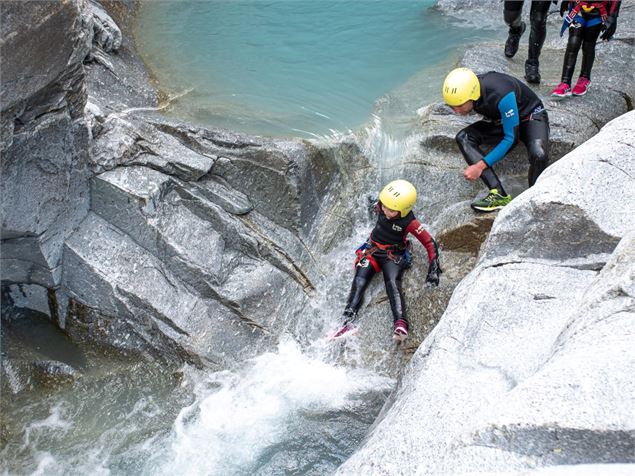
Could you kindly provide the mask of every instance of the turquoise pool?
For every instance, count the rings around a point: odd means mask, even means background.
[[[414,74],[439,65],[451,67],[457,58],[462,45],[483,39],[487,33],[456,24],[433,8],[434,0],[406,1],[402,0],[219,0],[199,1],[143,1],[136,28],[136,37],[141,54],[154,72],[164,91],[171,95],[181,95],[167,112],[209,126],[219,126],[257,134],[307,136],[357,128],[368,120],[376,100],[403,83]],[[432,87],[422,93],[421,104],[431,101]],[[443,82],[436,72],[429,79],[430,86]]]

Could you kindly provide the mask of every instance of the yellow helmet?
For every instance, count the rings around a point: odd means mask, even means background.
[[[401,217],[405,217],[412,209],[416,202],[417,194],[415,187],[409,182],[405,180],[395,180],[386,185],[381,192],[379,196],[380,202],[386,207],[401,212]]]
[[[480,96],[480,83],[475,73],[471,70],[467,68],[456,68],[449,73],[446,77],[443,86],[443,96],[446,103],[450,106],[459,106],[465,103],[469,100],[478,100]]]

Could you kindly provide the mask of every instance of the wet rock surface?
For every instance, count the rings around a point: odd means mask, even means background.
[[[59,285],[61,274],[60,262],[63,241],[84,216],[88,207],[87,166],[89,135],[83,113],[86,98],[85,75],[81,61],[89,53],[92,38],[91,17],[85,10],[84,1],[63,2],[3,2],[2,84],[0,106],[2,119],[1,186],[3,199],[2,216],[3,282],[35,284],[50,288]]]
[[[42,384],[47,385],[59,385],[71,382],[79,377],[79,373],[71,366],[62,362],[47,360],[45,361],[36,361],[32,363],[33,372],[34,378]]]
[[[14,302],[46,311],[64,327],[75,319],[75,329],[110,329],[94,339],[127,349],[153,349],[152,354],[166,353],[194,357],[197,347],[179,351],[159,337],[163,331],[147,332],[148,321],[162,329],[173,317],[166,318],[161,311],[135,325],[131,301],[154,307],[138,293],[153,296],[167,293],[153,288],[146,281],[125,278],[138,275],[130,259],[105,259],[105,255],[116,255],[117,246],[100,248],[91,244],[113,240],[132,250],[158,277],[171,273],[165,285],[173,290],[175,281],[196,300],[216,302],[219,314],[238,319],[235,325],[265,330],[274,334],[279,330],[264,316],[277,312],[281,303],[264,297],[266,288],[282,288],[297,296],[293,307],[309,301],[317,280],[316,254],[328,252],[339,240],[350,236],[354,223],[366,221],[357,210],[360,205],[357,192],[370,184],[406,175],[421,191],[421,216],[443,247],[447,263],[461,263],[461,271],[446,273],[439,292],[421,291],[426,265],[405,277],[406,296],[423,306],[412,306],[412,321],[426,330],[437,320],[454,287],[466,272],[490,229],[492,216],[477,216],[466,207],[482,186],[457,179],[464,165],[454,143],[454,133],[476,118],[457,118],[441,103],[420,109],[421,129],[413,133],[419,146],[406,149],[404,159],[379,177],[367,155],[372,147],[363,134],[340,138],[331,143],[254,138],[221,130],[204,129],[162,118],[158,111],[163,107],[129,38],[127,14],[134,13],[135,2],[104,2],[103,5],[71,1],[73,16],[58,16],[81,27],[68,40],[70,57],[76,62],[59,71],[51,68],[49,82],[12,95],[2,106],[11,111],[22,93],[28,119],[44,106],[42,99],[58,90],[60,80],[75,81],[82,87],[64,86],[70,96],[68,115],[77,125],[53,121],[52,135],[65,134],[58,158],[68,167],[68,151],[73,157],[74,143],[80,146],[66,175],[69,185],[34,186],[44,192],[41,201],[54,204],[44,220],[10,205],[3,208],[3,283],[31,284],[33,304],[23,296]],[[552,156],[554,160],[597,131],[597,127],[623,111],[624,98],[633,94],[632,72],[604,104],[590,96],[577,101],[576,115],[581,106],[590,120],[573,120],[573,111],[552,103]],[[499,45],[468,50],[462,63],[478,70],[499,69],[522,77],[521,63],[500,56]],[[31,185],[40,172],[32,174],[27,165],[32,160],[39,171],[46,162],[39,161],[44,152],[12,149],[5,155],[15,170],[14,181],[2,180],[5,187]],[[498,171],[515,195],[525,188],[526,154],[519,145]],[[612,55],[597,60],[596,71],[618,70],[633,52],[623,48],[623,43],[611,42]],[[81,308],[89,311],[102,326],[85,326],[85,319],[68,312]],[[33,135],[24,131],[12,138],[13,147],[23,142],[33,148]],[[124,302],[112,298],[123,282],[130,295]],[[8,24],[17,29],[23,12],[12,2],[15,12]],[[65,190],[65,196],[50,201],[46,190]],[[119,311],[133,320],[115,324]],[[24,197],[13,188],[8,193],[17,202]],[[237,285],[250,277],[251,291]],[[192,327],[184,341],[203,330]],[[50,35],[68,26],[55,23]],[[51,2],[41,4],[49,9],[60,8]],[[12,216],[23,225],[10,226]],[[59,176],[55,165],[48,173]]]
[[[3,118],[20,115],[2,131],[10,146],[3,158],[3,193],[12,199],[3,206],[3,279],[11,304],[45,311],[79,340],[93,339],[103,345],[179,361],[207,362],[215,364],[249,355],[245,349],[262,340],[267,342],[295,321],[279,318],[279,293],[288,292],[303,303],[315,291],[312,255],[304,240],[319,209],[314,206],[316,197],[324,196],[337,169],[328,151],[294,140],[275,141],[220,131],[207,130],[169,121],[154,112],[161,106],[130,41],[101,5],[78,1],[60,5],[56,2],[42,2],[39,9],[27,13],[19,2],[7,2],[6,31],[39,31],[42,43],[64,37],[66,58],[48,55],[43,45],[25,45],[41,50],[48,80],[28,87],[3,90]],[[8,78],[21,69],[21,59],[3,51]],[[121,19],[136,6],[131,3],[104,3]],[[64,108],[53,110],[45,128],[41,123],[50,97]],[[15,286],[31,286],[22,293]],[[38,191],[25,196],[27,189]]]
[[[480,472],[523,471],[540,466],[596,463],[635,463],[632,411],[635,381],[630,370],[635,356],[631,347],[634,295],[635,210],[633,156],[635,113],[631,112],[609,123],[601,132],[547,170],[535,186],[521,195],[497,216],[476,267],[457,287],[440,322],[414,356],[393,400],[361,449],[339,470],[338,474],[417,474],[457,474],[476,470]],[[393,455],[406,450],[397,467]],[[625,199],[615,203],[612,189]],[[551,214],[558,209],[558,220]]]
[[[160,115],[170,100],[155,89],[131,42],[129,19],[136,3],[71,1],[3,2],[2,93],[2,266],[3,306],[44,312],[75,341],[180,365],[183,361],[221,369],[273,345],[279,335],[300,326],[334,270],[321,262],[360,226],[370,227],[366,201],[389,179],[407,177],[421,192],[416,211],[442,245],[441,287],[425,288],[426,253],[415,243],[416,263],[403,282],[412,330],[407,354],[415,353],[399,387],[364,446],[340,469],[340,474],[446,473],[519,470],[548,465],[632,462],[633,400],[631,333],[633,260],[633,113],[614,119],[631,109],[635,95],[633,5],[624,5],[615,41],[598,45],[593,91],[584,97],[555,102],[548,96],[558,80],[565,42],[552,33],[560,18],[553,14],[541,64],[543,83],[536,88],[550,113],[552,164],[534,188],[526,191],[527,159],[522,144],[495,168],[516,199],[499,216],[474,214],[468,204],[484,187],[462,180],[463,160],[456,147],[454,134],[478,117],[457,118],[444,104],[413,105],[412,89],[377,102],[380,107],[405,108],[419,119],[403,150],[390,163],[376,164],[373,127],[327,141],[274,140],[193,126]],[[496,70],[523,77],[524,44],[514,60],[505,59],[499,43],[469,49],[459,63],[479,71]],[[389,339],[388,305],[379,279],[368,290],[366,344],[370,348]],[[466,8],[486,17],[502,17],[500,2],[439,2],[438,9],[465,19]],[[62,360],[39,358],[45,375],[75,376]]]

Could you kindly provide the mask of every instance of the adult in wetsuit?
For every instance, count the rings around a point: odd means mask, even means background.
[[[561,37],[568,28],[569,36],[562,69],[561,83],[553,90],[552,95],[558,97],[564,97],[572,95],[579,96],[586,94],[591,83],[591,70],[594,64],[596,43],[602,31],[601,39],[607,41],[611,39],[615,33],[621,2],[617,1],[582,1],[578,2],[562,1],[560,12],[562,17],[567,10],[569,12],[564,19]],[[579,77],[573,89],[571,87],[572,79],[578,55],[580,49],[582,49],[582,63]]]
[[[465,115],[473,111],[485,115],[485,120],[478,121],[461,130],[456,136],[456,141],[468,165],[464,172],[464,176],[467,180],[474,181],[480,177],[489,189],[489,193],[484,199],[474,201],[471,206],[477,211],[492,211],[501,208],[511,201],[511,196],[507,193],[492,167],[496,162],[500,161],[519,140],[525,144],[529,158],[528,184],[530,188],[549,163],[549,123],[547,113],[540,99],[528,86],[518,79],[503,73],[493,72],[478,75],[466,68],[458,68],[448,73],[443,86],[443,95],[446,102],[457,114]],[[495,146],[487,153],[480,148],[484,145]]]
[[[546,24],[549,7],[553,0],[532,0],[530,12],[530,32],[528,48],[528,57],[525,63],[525,79],[530,83],[540,83],[539,62],[540,53],[546,36]],[[504,1],[504,21],[509,27],[508,38],[506,42],[504,51],[507,58],[512,58],[518,50],[520,39],[527,26],[521,19],[522,10],[524,1]]]
[[[342,335],[355,320],[363,298],[364,292],[374,275],[381,270],[383,275],[387,294],[389,299],[394,322],[393,329],[395,341],[403,341],[408,335],[408,322],[401,287],[402,272],[410,265],[407,237],[410,233],[417,238],[426,249],[428,256],[428,270],[426,282],[438,285],[440,272],[437,247],[435,242],[423,226],[415,217],[412,210],[416,200],[416,190],[412,184],[404,180],[396,180],[385,186],[381,193],[376,207],[377,221],[367,242],[356,251],[355,274],[344,312],[344,327],[337,333]]]

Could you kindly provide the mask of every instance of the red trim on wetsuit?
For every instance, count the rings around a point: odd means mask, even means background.
[[[425,229],[423,225],[415,218],[406,228],[404,233],[404,237],[409,233],[416,237],[419,242],[425,247],[428,255],[429,263],[434,259],[437,258],[435,249],[434,242],[431,236]]]
[[[571,10],[576,11],[572,16],[572,18],[579,13],[583,6],[595,8],[599,11],[604,22],[607,16],[615,13],[617,17],[619,10],[620,0],[611,1],[605,0],[600,1],[578,1],[570,2]]]
[[[582,1],[576,0],[568,15],[572,21],[575,17],[584,7],[588,7],[597,9],[600,13],[603,22],[605,22],[607,17],[607,13],[606,6],[604,1],[599,2],[597,1]]]

